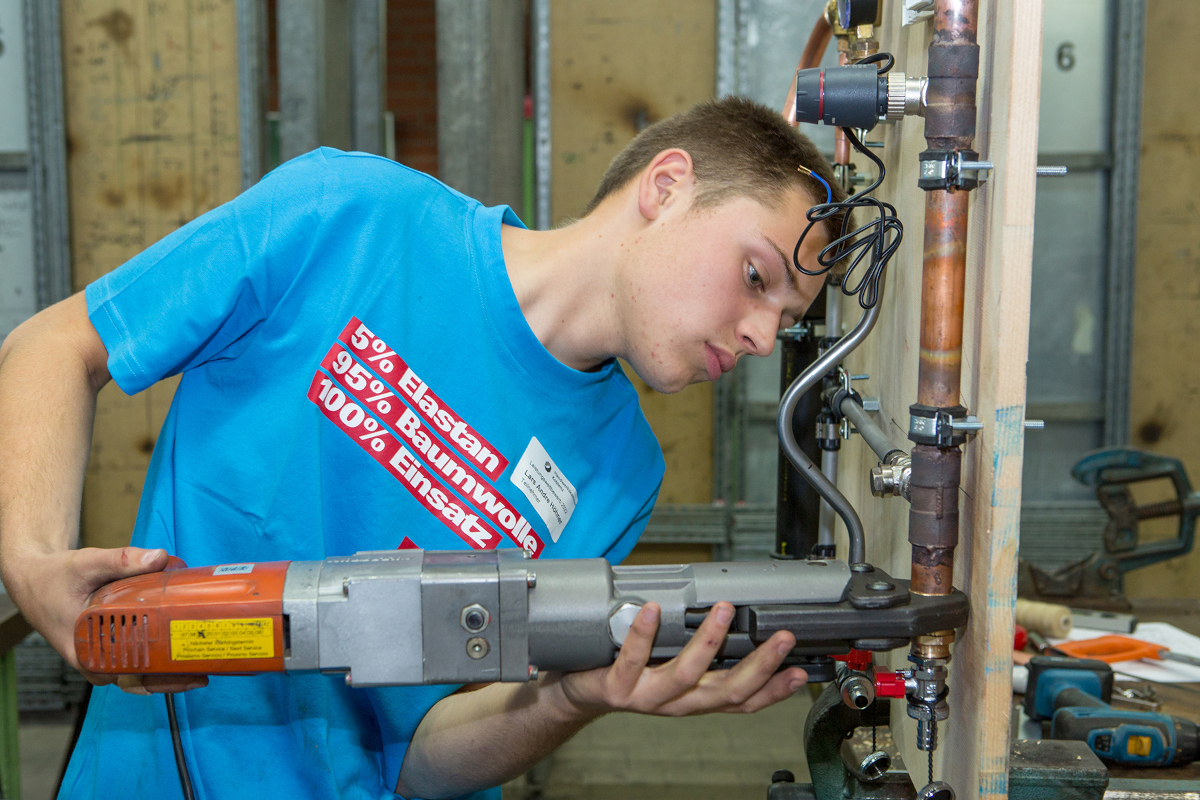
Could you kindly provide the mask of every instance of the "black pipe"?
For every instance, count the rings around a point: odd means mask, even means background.
[[[812,484],[806,481],[784,453],[781,447],[778,459],[776,541],[773,557],[784,559],[809,558],[819,543],[819,531],[821,498]],[[807,327],[799,336],[784,335],[781,342],[781,393],[785,391],[802,371],[819,357],[820,339],[813,330],[815,323],[823,321],[825,293],[823,289],[803,320]],[[821,459],[816,433],[817,422],[823,405],[822,400],[823,382],[819,382],[801,397],[792,417],[792,429],[801,450],[813,461],[819,463]]]

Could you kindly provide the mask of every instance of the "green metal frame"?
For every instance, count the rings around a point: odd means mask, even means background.
[[[15,650],[10,649],[0,657],[0,741],[0,795],[4,798],[21,798],[20,780],[20,760],[18,734],[18,710],[16,656]]]

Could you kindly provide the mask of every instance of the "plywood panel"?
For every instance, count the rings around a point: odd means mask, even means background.
[[[1131,428],[1133,445],[1182,459],[1194,484],[1200,485],[1200,301],[1200,85],[1193,70],[1180,70],[1174,54],[1200,37],[1200,5],[1190,0],[1149,0],[1147,6],[1139,195],[1131,383]],[[1139,597],[1195,597],[1200,565],[1200,549],[1190,555],[1131,573],[1126,580],[1126,594]],[[1174,525],[1142,526],[1143,539],[1174,535]]]
[[[667,0],[651,3],[634,0],[556,0],[551,7],[551,44],[552,220],[557,226],[578,215],[590,200],[610,160],[645,126],[712,97],[715,91],[715,0]],[[693,386],[673,396],[660,395],[634,377],[644,411],[662,447],[667,465],[660,501],[674,503],[706,503],[712,500],[712,393],[710,384]]]
[[[80,289],[202,213],[235,196],[240,190],[237,106],[236,0],[67,0],[62,4],[65,101],[67,124],[74,288]],[[82,538],[90,545],[116,546],[127,542],[145,469],[176,384],[168,380],[130,399],[112,385],[101,392],[86,489]]]
[[[976,150],[998,167],[984,188],[972,194],[968,243],[963,363],[963,402],[985,427],[964,449],[960,541],[956,554],[955,583],[971,597],[971,620],[956,643],[950,669],[950,719],[942,725],[934,774],[952,783],[961,798],[1007,796],[1008,721],[1011,698],[1010,656],[1020,498],[1036,154],[1042,6],[1041,0],[986,0],[980,3],[981,70]],[[890,268],[883,311],[875,332],[848,362],[853,372],[872,375],[861,393],[882,398],[881,420],[894,442],[907,448],[908,407],[916,398],[924,195],[917,187],[918,152],[925,149],[922,120],[910,118],[871,135],[884,138],[888,178],[880,194],[895,204],[905,225],[905,239]],[[907,502],[871,498],[867,477],[876,460],[856,438],[843,447],[839,481],[864,518],[868,559],[907,579],[910,569]],[[900,4],[889,4],[882,48],[896,54],[898,71],[924,76],[930,30],[926,24],[900,28]],[[905,758],[921,785],[925,779],[924,754],[916,750],[913,721],[904,719],[900,738]],[[903,666],[905,652],[894,652],[895,666]]]
[[[626,372],[637,390],[640,404],[658,439],[666,463],[665,475],[658,501],[664,503],[708,503],[712,501],[713,470],[713,413],[711,384],[696,384],[676,394],[666,395],[652,389],[627,368]]]

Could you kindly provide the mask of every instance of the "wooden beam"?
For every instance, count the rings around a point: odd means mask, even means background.
[[[555,0],[550,13],[552,170],[551,175],[552,219],[556,226],[578,215],[590,201],[610,160],[645,126],[711,98],[715,92],[716,12],[714,0],[671,0],[649,3],[637,0]],[[667,467],[659,502],[680,503],[706,503],[712,500],[712,385],[697,385],[675,395],[662,395],[649,388],[627,369],[638,391],[642,407],[664,451]]]
[[[1200,485],[1200,420],[1194,399],[1200,394],[1200,342],[1195,329],[1200,313],[1200,220],[1195,214],[1200,173],[1200,159],[1196,158],[1200,117],[1200,82],[1190,70],[1180,70],[1173,54],[1200,33],[1200,4],[1183,0],[1153,0],[1147,4],[1142,124],[1142,155],[1140,166],[1130,402],[1131,444],[1182,459],[1194,485]],[[1124,584],[1130,597],[1196,597],[1196,575],[1200,573],[1199,547],[1189,555],[1130,573]],[[1178,525],[1175,518],[1142,524],[1140,531],[1143,540],[1174,536]],[[1139,503],[1158,499],[1138,492]]]
[[[941,724],[933,777],[949,781],[962,799],[1007,797],[1012,638],[1024,430],[1025,364],[1027,358],[1041,43],[1042,0],[984,0],[980,5],[981,74],[979,83],[977,151],[996,166],[988,181],[971,196],[963,354],[963,402],[985,425],[965,447],[960,497],[961,541],[956,553],[955,583],[971,597],[971,621],[959,634],[950,668],[950,720]],[[895,204],[906,229],[905,239],[890,268],[881,320],[865,344],[848,362],[853,372],[871,374],[861,393],[882,398],[881,422],[895,444],[907,449],[908,407],[916,398],[924,196],[917,186],[918,153],[925,149],[922,120],[910,117],[894,126],[876,129],[868,138],[885,140],[884,159],[889,173],[879,196]],[[878,459],[856,438],[843,447],[839,481],[865,520],[868,559],[902,578],[909,577],[908,506],[903,500],[877,500],[870,495],[868,473]],[[902,27],[900,4],[889,7],[881,49],[896,54],[896,69],[910,75],[925,75],[928,24]],[[896,727],[906,762],[919,788],[925,782],[925,754],[916,750],[914,721],[904,718]],[[905,666],[906,651],[894,652],[894,666]],[[838,551],[846,552],[843,532]],[[904,712],[893,709],[893,723]]]
[[[62,7],[65,109],[67,125],[73,283],[77,291],[204,212],[236,196],[241,189],[238,119],[237,17],[235,0],[188,1],[170,6],[148,0],[64,0]],[[101,392],[85,494],[83,540],[88,545],[117,546],[127,543],[153,445],[170,404],[176,382],[171,379],[129,399],[114,384]]]

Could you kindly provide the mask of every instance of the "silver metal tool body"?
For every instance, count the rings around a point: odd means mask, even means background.
[[[610,665],[638,610],[647,602],[657,602],[663,610],[652,657],[667,660],[683,648],[709,608],[721,600],[733,603],[739,612],[720,656],[734,660],[749,654],[771,631],[756,631],[749,609],[766,607],[813,609],[843,605],[852,579],[849,567],[841,561],[773,561],[613,567],[603,559],[531,560],[514,550],[468,552],[404,550],[361,553],[317,562],[292,562],[282,591],[286,633],[284,665],[287,671],[347,672],[346,682],[355,687],[528,680],[540,670],[575,671]]]

